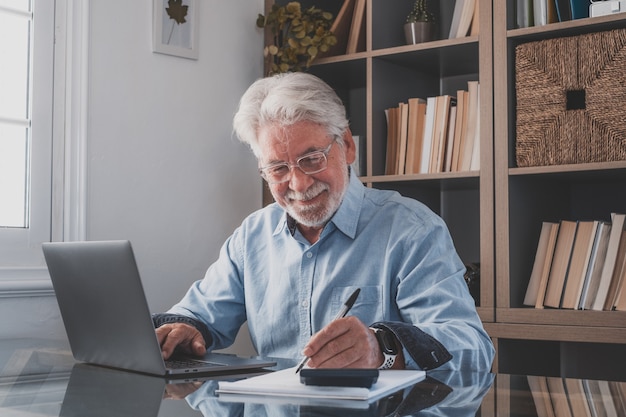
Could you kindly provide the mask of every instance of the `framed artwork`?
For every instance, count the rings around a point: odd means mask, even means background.
[[[153,0],[153,51],[160,53],[192,59],[198,59],[198,13],[197,8],[200,0]]]

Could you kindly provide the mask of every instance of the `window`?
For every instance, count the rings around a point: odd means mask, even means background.
[[[32,23],[32,13],[26,8],[28,4],[24,2],[13,9],[0,10],[0,53],[3,58],[3,64],[0,68],[0,89],[3,93],[3,99],[0,104],[0,193],[3,197],[3,203],[0,207],[0,226],[9,227],[27,227],[28,197],[29,148],[30,140],[30,92],[31,78],[30,74],[31,52],[30,44]]]
[[[40,243],[51,239],[52,197],[52,143],[54,51],[54,32],[55,2],[48,0],[0,0],[0,97],[0,211],[0,268],[43,267]]]

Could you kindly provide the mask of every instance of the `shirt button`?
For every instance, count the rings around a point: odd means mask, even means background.
[[[303,306],[301,307],[307,308],[308,306],[309,305],[307,300],[303,300],[305,301],[302,301],[301,305]]]
[[[311,252],[307,252],[306,257],[310,259],[313,255],[312,254]]]

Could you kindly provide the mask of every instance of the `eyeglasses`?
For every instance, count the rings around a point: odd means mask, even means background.
[[[291,168],[299,168],[304,174],[311,175],[324,171],[327,167],[327,156],[336,140],[333,140],[325,149],[311,152],[302,156],[297,159],[295,164],[291,164],[283,162],[273,164],[259,168],[260,175],[270,184],[277,184],[289,181],[291,177]]]

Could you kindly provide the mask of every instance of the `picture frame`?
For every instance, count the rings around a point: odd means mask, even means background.
[[[153,0],[153,51],[159,53],[191,59],[198,59],[198,0]]]

